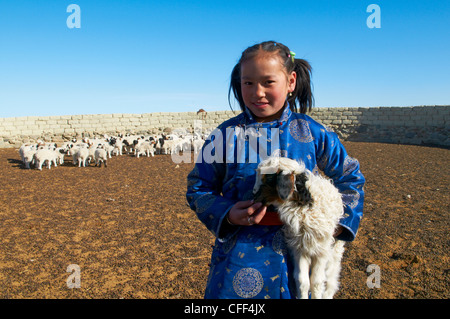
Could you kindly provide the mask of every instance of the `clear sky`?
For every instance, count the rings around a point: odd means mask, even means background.
[[[284,43],[301,58],[308,60],[313,68],[314,95],[317,107],[444,105],[450,105],[450,1],[356,0],[335,1],[309,0],[168,1],[62,0],[0,0],[0,117],[47,115],[129,113],[196,111],[200,108],[210,111],[230,109],[227,98],[230,73],[245,48],[261,41],[272,40]],[[68,28],[66,20],[73,12],[67,12],[67,7],[73,3],[81,8],[81,28]],[[374,12],[365,12],[370,3],[380,7],[381,28],[369,28],[365,20]]]

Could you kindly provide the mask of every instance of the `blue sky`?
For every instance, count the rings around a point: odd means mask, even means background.
[[[47,1],[0,0],[0,117],[84,114],[171,112],[206,110],[229,110],[227,95],[231,70],[246,47],[265,40],[274,40],[284,43],[301,58],[307,59],[313,67],[314,94],[317,107],[444,105],[450,104],[450,1],[355,0],[337,1],[307,0],[245,1],[132,1],[57,0]],[[66,10],[71,3],[79,5],[81,12],[81,28],[68,29],[66,22],[70,14]],[[365,10],[371,3],[379,5],[381,14],[381,28],[368,28],[366,21],[370,14]]]

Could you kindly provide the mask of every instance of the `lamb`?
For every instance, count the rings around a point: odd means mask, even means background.
[[[55,149],[57,160],[57,161],[60,165],[64,163],[64,155],[66,154],[67,150],[67,149],[63,147],[59,147]]]
[[[86,162],[89,156],[89,150],[86,144],[81,144],[79,145],[74,147],[70,149],[70,155],[71,155],[73,159],[73,163],[75,166],[78,162],[78,167],[82,167],[80,166],[86,167]]]
[[[88,165],[92,162],[90,161],[95,161],[95,150],[97,149],[98,145],[96,146],[91,142],[86,144],[88,145],[88,154],[87,161]]]
[[[155,143],[155,148],[158,153],[158,154],[162,154],[163,147],[165,142],[165,139],[163,135],[158,135],[160,136],[156,136],[155,140],[156,144]]]
[[[180,141],[178,140],[164,140],[164,141],[161,145],[161,150],[164,150],[164,154],[172,154],[176,152],[177,148],[177,147],[180,143]]]
[[[110,154],[120,155],[124,154],[122,153],[123,145],[123,139],[120,137],[111,137],[109,140],[109,145],[111,145],[112,149],[111,151],[110,149]]]
[[[108,142],[103,144],[103,148],[104,148],[108,156],[108,158],[112,158],[112,154],[115,148],[110,142]]]
[[[155,142],[153,141],[140,141],[140,143],[136,144],[135,147],[135,154],[138,159],[140,155],[147,155],[147,157],[154,156],[154,146]]]
[[[307,299],[311,289],[311,297],[315,299],[325,298],[331,300],[338,289],[342,255],[344,251],[344,242],[333,238],[333,234],[340,220],[343,216],[343,204],[341,196],[336,187],[329,180],[306,169],[304,163],[281,157],[270,157],[260,163],[257,169],[257,175],[253,191],[256,200],[267,206],[272,205],[277,209],[280,220],[284,223],[283,230],[287,245],[291,251],[295,264],[294,275],[297,287],[297,298]]]
[[[107,163],[108,155],[106,149],[103,147],[105,146],[100,146],[96,148],[94,154],[95,166],[97,166],[97,164],[100,168],[103,162],[106,168],[107,167]]]
[[[33,159],[35,163],[35,167],[40,170],[42,170],[42,166],[46,163],[47,164],[47,168],[50,169],[51,167],[52,162],[56,168],[58,156],[55,150],[48,149],[44,147],[45,148],[39,148],[34,155]]]
[[[23,143],[19,149],[19,153],[20,155],[25,168],[30,169],[30,164],[33,164],[34,153],[35,154],[37,150],[37,148],[35,144],[25,143],[24,145]]]

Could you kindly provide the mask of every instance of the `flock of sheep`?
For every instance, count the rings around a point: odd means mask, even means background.
[[[104,135],[102,138],[84,138],[80,140],[74,139],[65,142],[60,146],[53,142],[46,142],[39,140],[35,143],[24,143],[19,149],[19,153],[22,161],[25,168],[29,169],[33,166],[41,171],[43,167],[51,168],[64,163],[65,154],[71,156],[74,164],[83,167],[89,166],[91,162],[100,167],[103,163],[106,168],[108,159],[112,158],[113,155],[133,154],[137,158],[143,155],[149,157],[158,154],[171,154],[186,151],[197,150],[201,148],[205,139],[206,134],[188,134],[130,135],[132,134],[113,136]]]

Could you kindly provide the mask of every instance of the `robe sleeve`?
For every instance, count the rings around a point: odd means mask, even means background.
[[[336,133],[327,131],[326,129],[322,129],[320,135],[320,139],[316,140],[316,144],[317,164],[319,169],[323,171],[326,175],[332,179],[335,185],[341,193],[344,204],[344,217],[339,221],[344,230],[337,238],[341,240],[350,241],[354,241],[363,213],[363,208],[364,194],[363,187],[365,183],[365,179],[360,170],[360,165],[357,159],[353,158],[348,155],[346,150],[340,141]]]
[[[195,164],[194,168],[189,174],[187,178],[187,190],[186,197],[191,209],[196,212],[197,216],[200,220],[213,235],[223,241],[225,241],[239,230],[239,226],[229,225],[225,218],[231,208],[237,201],[226,198],[222,196],[222,189],[223,181],[226,171],[226,164],[217,159],[211,162],[204,158]],[[204,144],[202,151],[202,155],[205,149],[211,149],[208,145],[213,142],[209,139]]]

